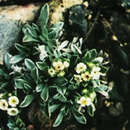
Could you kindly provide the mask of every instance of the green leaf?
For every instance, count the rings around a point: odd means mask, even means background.
[[[38,42],[40,41],[36,39],[31,36],[32,35],[26,34],[23,38],[23,42]]]
[[[48,65],[44,62],[36,62],[36,64],[39,69],[43,71],[48,69]]]
[[[49,39],[47,42],[47,45],[50,50],[52,50],[54,45],[54,42]],[[48,53],[49,53],[49,52],[48,51]]]
[[[15,123],[9,122],[7,125],[10,130],[13,130],[15,126]]]
[[[24,84],[24,88],[27,90],[31,90],[32,88],[29,84],[25,83]]]
[[[65,95],[67,88],[65,88],[57,87],[57,89],[58,93],[62,95],[64,97],[62,98],[67,98],[63,95]]]
[[[24,61],[26,68],[27,66],[27,69],[31,71],[32,70],[35,68],[35,65],[33,61],[29,59],[25,59],[25,63]]]
[[[52,30],[52,31],[48,33],[48,35],[49,39],[53,39],[53,40],[57,38],[57,36],[56,32]]]
[[[24,108],[30,105],[32,102],[34,98],[34,96],[32,95],[27,95],[24,99],[22,103],[20,105],[21,108]]]
[[[48,4],[45,4],[42,8],[40,14],[40,18],[39,16],[41,28],[42,30],[42,27],[47,25],[49,17],[49,8]]]
[[[82,124],[86,124],[87,121],[83,114],[79,112],[76,110],[74,110],[73,113],[74,116],[77,121]]]
[[[0,71],[0,76],[2,76],[7,75],[1,68]]]
[[[92,106],[88,106],[87,109],[87,113],[88,111],[89,116],[93,117],[94,115],[95,110],[94,110]]]
[[[48,31],[46,27],[47,26],[42,26],[42,35],[47,41],[48,39]]]
[[[24,46],[17,43],[16,42],[15,47],[19,52],[23,54],[24,53],[26,53],[30,50]]]
[[[28,83],[24,80],[22,79],[15,79],[15,84],[16,88],[23,89],[24,87],[24,83]]]
[[[2,89],[8,86],[8,82],[4,82],[6,83],[2,83],[0,86],[0,89]]]
[[[38,31],[33,28],[35,27],[32,27],[28,24],[27,24],[22,28],[24,29],[22,29],[24,34],[23,41],[24,42],[39,42],[37,32]]]
[[[31,71],[31,75],[35,82],[38,83],[39,79],[39,72],[37,68],[33,68]]]
[[[92,59],[93,59],[97,57],[97,53],[96,49],[93,49],[89,51],[91,54]]]
[[[44,84],[38,84],[36,87],[36,92],[41,92],[44,86],[42,85]]]
[[[92,49],[92,50],[87,51],[83,58],[83,61],[90,61],[96,58],[97,57],[97,53],[96,49]]]
[[[39,35],[39,39],[44,43],[46,44],[47,43],[47,39],[41,35]]]
[[[65,108],[62,108],[55,121],[53,124],[53,127],[56,127],[60,125],[63,119],[65,112]]]
[[[33,23],[32,24],[32,29],[35,30],[35,33],[40,31],[39,26]]]
[[[65,103],[66,101],[67,103],[67,98],[65,96],[58,93],[56,95],[55,94],[53,98],[56,100],[58,100]]]
[[[10,63],[13,64],[15,64],[21,61],[25,58],[23,55],[17,55],[13,56],[10,60]]]
[[[53,25],[49,30],[49,34],[48,35],[50,39],[56,39],[60,31],[63,27],[64,23],[62,22],[58,22],[58,23]]]
[[[9,53],[6,53],[4,56],[4,63],[5,65],[8,69],[11,68],[10,60],[10,56],[11,57]]]
[[[58,77],[60,78],[57,78],[54,82],[57,86],[62,87],[66,86],[68,82],[66,78],[62,77]]]
[[[109,86],[101,84],[99,88],[100,90],[105,91],[109,88],[107,87]]]
[[[35,30],[34,25],[33,23],[33,26],[29,25],[30,24],[25,24],[23,28],[23,32],[27,34],[36,39],[37,39],[37,30]]]
[[[48,109],[49,117],[51,117],[51,113],[52,113],[57,109],[59,109],[57,108],[61,105],[57,104],[52,104],[54,105],[48,106]]]
[[[41,100],[47,101],[49,96],[49,90],[48,86],[45,86],[42,90],[40,97],[43,99]]]

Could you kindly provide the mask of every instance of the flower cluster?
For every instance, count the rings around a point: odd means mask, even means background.
[[[8,115],[12,116],[16,116],[19,112],[20,111],[16,108],[19,103],[19,101],[18,97],[14,96],[10,96],[6,101],[5,97],[4,99],[2,95],[0,98],[0,109],[4,111],[7,111]]]
[[[55,77],[55,76],[59,77],[63,77],[65,75],[66,71],[68,68],[70,64],[68,58],[67,60],[63,60],[59,59],[58,60],[54,60],[52,63],[52,65],[48,70],[48,72],[51,77]]]
[[[102,73],[101,66],[103,65],[101,65],[103,61],[103,58],[101,57],[96,57],[91,60],[93,61],[85,62],[81,62],[77,63],[76,68],[75,66],[75,70],[76,74],[74,74],[74,82],[75,80],[78,86],[78,89],[80,86],[81,90],[81,94],[82,95],[78,96],[77,102],[79,105],[79,110],[81,110],[81,108],[87,107],[91,107],[93,111],[93,112],[96,110],[95,107],[94,103],[95,105],[96,93],[95,89],[97,86],[100,90],[102,85],[100,84],[100,80],[101,76],[106,76]],[[102,91],[102,93],[105,93],[105,91]],[[98,86],[97,84],[98,82]]]
[[[91,79],[98,80],[99,79],[101,75],[104,75],[100,72],[101,68],[99,66],[95,65],[92,63],[84,64],[86,63],[81,62],[77,64],[75,70],[77,74],[74,74],[74,79],[77,83],[86,82],[90,81]]]
[[[63,23],[59,22],[58,24],[50,26],[47,24],[49,16],[49,8],[47,4],[41,9],[40,22],[39,26],[35,24],[29,25],[25,25],[23,29],[24,36],[23,39],[23,44],[15,44],[16,50],[13,56],[13,52],[4,56],[4,66],[0,68],[0,83],[1,89],[3,93],[11,93],[11,95],[5,96],[2,94],[0,94],[0,110],[7,111],[9,116],[17,116],[12,120],[16,120],[17,117],[23,116],[18,113],[22,113],[22,109],[19,108],[25,108],[35,101],[39,104],[38,107],[41,107],[42,113],[48,113],[48,119],[56,117],[54,122],[53,127],[59,126],[65,118],[71,119],[74,118],[80,123],[85,124],[87,119],[86,114],[87,113],[91,116],[93,116],[96,109],[96,101],[98,101],[98,93],[108,97],[108,87],[107,83],[105,85],[105,81],[107,82],[107,78],[103,77],[107,70],[102,63],[103,63],[103,59],[101,55],[100,56],[96,50],[97,49],[87,50],[87,48],[82,48],[83,38],[78,37],[74,37],[71,42],[65,40],[63,36],[59,36],[61,30],[62,32]],[[22,129],[20,124],[16,128]],[[20,103],[18,98],[21,96]],[[13,126],[14,124],[18,121],[14,121]],[[16,129],[14,127],[10,129]],[[54,114],[53,117],[50,116]],[[10,85],[10,88],[7,86]],[[31,43],[33,44],[26,44]],[[11,96],[16,95],[18,96]],[[45,16],[42,15],[45,14]]]

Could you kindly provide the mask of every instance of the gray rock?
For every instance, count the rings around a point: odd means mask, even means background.
[[[20,24],[16,21],[10,20],[0,19],[0,63],[2,63],[3,56],[9,49],[11,47],[17,42],[21,31],[21,25],[18,25]]]
[[[31,3],[23,6],[22,5],[18,5],[4,6],[0,7],[0,64],[4,63],[3,62],[3,56],[7,51],[8,53],[9,48],[13,46],[15,44],[13,43],[19,42],[19,40],[21,32],[22,23],[32,22],[38,16],[39,10],[41,7],[43,3],[34,3],[36,4]]]

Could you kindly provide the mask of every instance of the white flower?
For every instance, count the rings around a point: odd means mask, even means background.
[[[74,79],[77,83],[81,83],[82,81],[82,79],[80,75],[74,75]]]
[[[21,73],[22,67],[14,66],[12,66],[12,70],[13,68],[14,72],[18,72]]]
[[[88,97],[84,97],[84,96],[80,98],[81,99],[77,101],[78,105],[79,103],[81,107],[83,107],[91,105],[92,103],[91,99]]]
[[[56,73],[54,69],[53,68],[49,68],[51,69],[48,69],[48,72],[51,77],[54,77]]]
[[[6,100],[5,99],[1,99],[0,102],[0,109],[5,111],[6,110],[8,109],[8,104]]]
[[[60,61],[54,61],[52,64],[52,65],[56,71],[60,71],[64,70],[64,64]]]
[[[46,46],[42,45],[40,46],[39,47],[40,51],[40,55],[39,56],[40,60],[44,60],[48,55],[45,49],[45,47]]]
[[[40,60],[44,60],[46,56],[44,53],[40,53],[39,58]]]
[[[89,72],[87,70],[86,72],[81,74],[81,78],[85,81],[89,81],[91,78],[91,76]]]
[[[39,48],[41,53],[46,53],[45,46],[46,45],[40,45]]]
[[[93,67],[91,74],[91,77],[96,80],[100,78],[101,72],[100,73],[101,68],[99,67],[95,67],[97,66]]]
[[[70,64],[69,63],[68,61],[64,61],[63,64],[64,64],[64,68],[68,68]]]
[[[79,63],[78,65],[77,63],[76,70],[76,71],[78,74],[86,70],[87,67],[86,66],[84,63]]]
[[[9,96],[8,102],[10,106],[15,107],[19,104],[19,99],[15,96],[11,96],[10,98]]]
[[[16,116],[19,112],[17,108],[8,108],[7,112],[8,114],[8,115],[12,116]]]

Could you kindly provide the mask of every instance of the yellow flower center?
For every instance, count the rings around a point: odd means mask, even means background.
[[[61,66],[59,64],[57,67],[56,65],[56,70],[60,70]]]
[[[14,110],[12,110],[11,113],[15,114],[17,112]]]
[[[82,79],[85,81],[89,81],[90,79],[91,78],[89,73],[88,72],[84,72],[86,73],[81,74]]]
[[[4,103],[1,105],[4,107],[6,107],[6,104]]]
[[[64,67],[63,63],[59,61],[59,62],[56,63],[52,66],[54,67],[56,71],[60,71],[64,69]]]
[[[87,101],[86,100],[82,100],[81,103],[82,105],[86,105],[87,103]]]
[[[14,99],[13,98],[11,102],[14,104],[16,103],[16,100]]]

